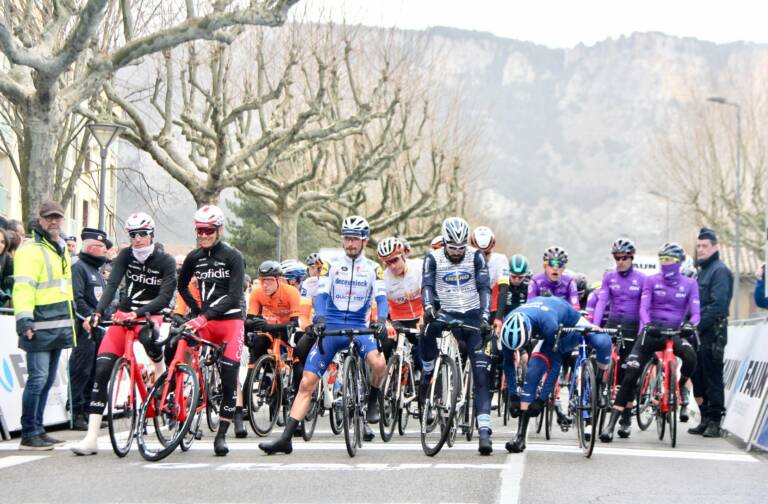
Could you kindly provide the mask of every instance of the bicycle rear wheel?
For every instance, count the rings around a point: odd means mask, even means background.
[[[425,454],[429,456],[434,456],[439,452],[447,440],[450,434],[456,411],[456,404],[458,396],[459,378],[455,362],[446,355],[439,355],[427,396],[423,400],[420,418],[420,431],[422,447]]]
[[[639,429],[643,431],[647,430],[654,418],[654,407],[653,402],[657,380],[656,377],[658,372],[657,361],[654,357],[646,365],[639,379],[636,397],[636,417]]]
[[[357,363],[355,359],[352,355],[348,355],[345,359],[342,368],[342,374],[344,378],[342,389],[342,415],[344,434],[347,451],[350,457],[355,457],[361,436],[361,423],[359,418],[358,395],[358,378]]]
[[[665,394],[664,378],[665,374],[663,364],[659,362],[658,367],[659,371],[656,377],[656,383],[654,387],[653,406],[655,410],[655,419],[657,430],[658,440],[663,441],[666,431],[666,424],[667,420],[665,414],[661,411],[663,394]]]
[[[416,398],[416,386],[414,382],[413,372],[410,363],[406,361],[403,366],[404,370],[404,375],[401,386],[402,388],[398,405],[398,433],[402,436],[406,434],[406,430],[411,414],[410,408],[417,403]]]
[[[188,365],[177,365],[166,391],[165,383],[168,378],[168,373],[161,376],[152,388],[148,396],[148,400],[142,405],[137,432],[137,438],[139,450],[144,459],[150,461],[158,461],[166,457],[175,450],[189,430],[196,416],[195,412],[199,399],[200,387],[196,374]],[[147,425],[150,404],[155,414],[154,423],[158,441],[151,439]]]
[[[401,379],[400,358],[398,354],[394,354],[390,359],[387,369],[387,373],[379,395],[379,399],[380,419],[379,423],[380,433],[383,441],[387,442],[391,440],[399,415],[399,395],[401,388]]]
[[[277,372],[275,359],[272,355],[266,354],[258,359],[253,368],[249,381],[244,388],[247,393],[249,421],[257,436],[266,436],[273,428],[281,408],[282,390],[281,381]]]
[[[112,370],[108,390],[107,422],[111,444],[116,455],[120,457],[126,456],[130,450],[134,435],[137,418],[137,403],[139,396],[138,386],[134,383],[132,391],[131,368],[130,363],[127,359],[121,358],[115,362]]]
[[[206,396],[207,401],[205,410],[206,422],[208,427],[211,432],[217,432],[220,421],[219,413],[223,397],[223,391],[219,363],[216,362],[209,366],[205,366],[202,371],[204,380]]]
[[[576,428],[579,439],[579,444],[585,457],[591,457],[594,447],[596,437],[597,417],[598,410],[597,406],[598,392],[596,386],[596,377],[594,367],[591,360],[586,360],[577,370],[576,388],[572,402],[575,405],[574,418],[576,422]]]
[[[544,419],[545,433],[545,439],[550,441],[551,436],[554,418],[555,407],[555,403],[554,392],[548,400],[544,409],[541,413],[541,415]]]
[[[669,434],[670,444],[672,448],[676,448],[677,432],[677,377],[676,362],[670,363],[667,385],[668,401],[668,408],[667,417],[669,424]]]

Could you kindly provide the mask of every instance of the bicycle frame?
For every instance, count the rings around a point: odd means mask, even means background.
[[[407,408],[410,403],[417,397],[414,389],[410,396],[406,397],[403,390],[409,374],[411,383],[415,383],[413,372],[413,363],[411,355],[410,346],[403,331],[398,331],[398,340],[395,354],[400,357],[399,362],[398,376],[400,377],[397,384],[396,393],[396,397],[399,405],[403,408]],[[406,371],[403,367],[408,366]],[[408,375],[405,374],[407,371]]]
[[[458,346],[458,342],[450,328],[443,330],[439,348],[439,353],[447,356],[456,363],[458,374],[461,378],[461,386],[459,389],[459,395],[457,399],[455,408],[456,412],[460,411],[461,407],[465,404],[468,393],[467,388],[469,379],[467,375],[462,357]],[[468,370],[470,366],[466,366]]]
[[[669,397],[668,390],[673,386],[676,388],[676,397],[680,397],[679,382],[676,380],[674,384],[669,383],[671,374],[670,369],[671,365],[677,367],[677,359],[674,353],[674,342],[672,338],[667,338],[665,342],[665,350],[656,353],[662,365],[664,376],[662,383],[662,390],[660,408],[660,412],[663,414],[670,412]]]

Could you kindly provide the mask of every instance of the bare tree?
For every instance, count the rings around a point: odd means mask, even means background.
[[[103,84],[111,79],[118,70],[134,64],[142,58],[193,40],[208,39],[231,41],[241,25],[277,26],[283,24],[289,9],[299,0],[267,0],[244,3],[224,0],[206,2],[190,0],[123,0],[119,1],[95,0],[40,2],[36,0],[4,0],[0,18],[0,48],[10,63],[10,68],[0,72],[0,94],[13,105],[21,125],[17,163],[17,170],[22,188],[22,207],[25,219],[31,216],[31,211],[45,198],[54,195],[55,163],[59,128],[73,111],[88,98],[98,94]]]

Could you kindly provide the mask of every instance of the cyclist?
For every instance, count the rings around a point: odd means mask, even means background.
[[[642,290],[646,276],[641,272],[633,267],[633,261],[636,250],[635,244],[631,240],[624,238],[618,238],[612,245],[611,251],[616,264],[616,270],[606,272],[603,276],[593,317],[594,323],[609,328],[621,327],[624,340],[624,347],[619,349],[619,358],[620,366],[617,370],[617,383],[623,383],[626,361],[635,343],[639,329],[640,321],[640,306]],[[618,435],[623,438],[628,437],[631,431],[631,408],[623,411],[619,425]],[[607,314],[607,321],[604,325],[600,324]]]
[[[579,296],[576,283],[570,275],[563,273],[568,262],[568,255],[566,251],[560,247],[556,246],[552,246],[547,249],[543,255],[543,264],[544,272],[534,276],[529,283],[528,300],[540,296],[552,296],[562,298],[577,310],[580,310]]]
[[[537,339],[534,350],[529,360],[521,401],[521,410],[516,438],[506,443],[507,451],[518,454],[526,449],[525,441],[529,419],[538,415],[544,407],[545,401],[552,391],[557,380],[563,356],[570,354],[578,345],[582,337],[576,333],[563,335],[560,339],[558,351],[554,352],[554,343],[560,326],[567,327],[584,326],[595,327],[596,331],[585,334],[586,343],[596,352],[596,361],[599,369],[607,369],[610,363],[611,351],[611,341],[609,337],[587,321],[575,308],[560,298],[552,297],[538,297],[530,300],[507,315],[503,326],[509,334],[518,336],[520,340]],[[538,395],[537,390],[545,372],[547,377]],[[597,372],[597,386],[600,387],[603,373]]]
[[[574,273],[573,276],[573,281],[575,282],[579,303],[580,311],[585,311],[587,307],[587,302],[589,294],[588,284],[588,280],[585,274],[581,273]]]
[[[656,352],[664,349],[666,338],[654,337],[654,331],[659,328],[670,329],[680,329],[680,335],[674,338],[674,354],[682,359],[680,383],[684,383],[693,373],[696,367],[696,355],[693,347],[687,338],[695,335],[695,326],[700,322],[700,313],[698,285],[696,281],[681,274],[681,264],[686,255],[682,247],[675,243],[665,243],[659,251],[659,261],[661,265],[661,272],[646,278],[643,285],[639,310],[641,335],[645,327],[645,334],[636,340],[626,361],[624,376],[608,423],[600,434],[601,442],[611,442],[616,423],[623,411],[631,410],[632,396],[637,382],[644,367]]]
[[[268,260],[261,263],[258,268],[259,285],[252,292],[249,299],[245,325],[247,346],[249,350],[249,365],[253,365],[262,356],[266,354],[271,345],[271,339],[263,333],[268,333],[274,338],[283,339],[287,342],[286,336],[299,327],[300,305],[300,295],[297,289],[284,280],[282,264],[272,260]],[[242,418],[242,410],[239,406],[235,413],[236,437],[246,437],[239,432],[248,432],[244,429],[240,430],[239,426]],[[294,385],[297,390],[301,375],[300,371],[302,367],[300,363],[294,374]]]
[[[526,302],[528,298],[528,294],[529,282],[531,275],[527,258],[522,255],[513,255],[510,259],[509,265],[510,277],[507,301],[505,307],[505,315]]]
[[[509,263],[507,257],[503,254],[492,251],[495,245],[495,236],[490,228],[483,226],[479,226],[472,231],[471,237],[470,241],[473,247],[479,250],[484,254],[489,273],[492,288],[490,304],[491,318],[497,331],[500,329],[504,316],[509,286]]]
[[[403,237],[399,237],[398,239],[400,242],[402,246],[403,252],[404,257],[405,255],[405,259],[409,259],[412,251],[412,249],[408,241]]]
[[[292,286],[298,290],[301,288],[302,283],[307,276],[308,268],[297,260],[293,259],[283,261],[280,265],[282,270],[284,279],[287,284]]]
[[[226,218],[220,208],[207,204],[196,211],[193,219],[199,246],[188,254],[179,273],[178,290],[194,317],[185,324],[186,328],[195,331],[204,339],[226,347],[220,359],[222,388],[221,421],[214,442],[214,451],[217,456],[227,455],[226,433],[236,413],[238,374],[242,351],[244,332],[244,317],[241,306],[243,291],[245,262],[240,252],[222,241]],[[188,285],[193,276],[197,279],[197,284],[201,297],[201,303],[197,302]],[[175,350],[166,347],[166,355]]]
[[[528,296],[528,282],[531,275],[527,258],[522,255],[513,255],[510,259],[510,282],[504,316],[527,302]],[[519,413],[520,403],[518,392],[517,376],[515,370],[514,353],[503,349],[502,354],[503,369],[508,392],[507,399],[512,417],[517,417]],[[517,350],[519,355],[521,365],[527,366],[528,359],[533,347],[533,340],[528,340]],[[496,388],[500,388],[500,376],[498,376]]]
[[[368,317],[371,305],[376,300],[378,321],[370,325],[377,335],[361,336],[355,338],[356,347],[361,356],[366,359],[371,369],[370,391],[368,400],[367,423],[379,422],[378,394],[381,381],[386,373],[386,361],[377,348],[375,337],[382,339],[386,336],[387,328],[385,324],[388,314],[382,268],[362,254],[370,233],[368,222],[361,216],[350,216],[343,220],[341,230],[345,255],[332,260],[323,266],[314,302],[314,332],[320,336],[326,330],[363,329],[368,328]],[[318,345],[314,344],[307,360],[300,386],[284,430],[276,441],[259,443],[259,448],[268,454],[292,452],[292,437],[309,409],[312,394],[325,370],[337,352],[348,346],[348,339],[344,336],[330,336],[323,339],[324,353],[320,352]]]
[[[301,299],[301,314],[300,319],[302,330],[311,325],[312,317],[312,305],[317,289],[318,282],[324,263],[320,255],[316,253],[311,253],[305,260],[308,270],[308,276],[302,282],[299,288]]]
[[[589,294],[587,298],[586,309],[586,317],[588,321],[595,323],[597,325],[602,327],[604,325],[599,321],[595,321],[594,318],[595,307],[596,307],[598,300],[599,291],[602,284],[601,280],[596,282],[593,282],[590,286]],[[605,312],[603,318],[605,321],[605,315],[607,315],[607,312]]]
[[[469,227],[466,221],[458,217],[451,217],[444,220],[442,227],[443,248],[429,252],[424,263],[422,287],[422,299],[426,332],[420,343],[420,348],[424,377],[421,381],[421,398],[426,393],[438,354],[437,339],[445,326],[437,318],[436,299],[440,299],[441,311],[451,318],[456,319],[469,326],[478,327],[480,331],[461,329],[453,329],[454,336],[466,346],[472,367],[479,434],[479,450],[482,455],[492,454],[490,411],[490,344],[484,344],[489,340],[492,330],[490,323],[490,279],[484,255],[474,248],[468,247]]]
[[[112,262],[112,269],[105,289],[91,318],[84,321],[83,327],[89,333],[97,324],[110,305],[120,285],[124,283],[116,312],[112,316],[112,321],[140,320],[150,316],[158,328],[162,323],[162,317],[158,315],[172,300],[176,284],[176,269],[173,257],[157,249],[154,239],[155,223],[149,215],[139,212],[130,215],[126,221],[125,230],[129,234],[131,246],[123,249]],[[91,399],[88,409],[88,430],[85,438],[70,448],[77,455],[89,455],[98,453],[97,441],[103,413],[107,403],[108,384],[115,361],[124,354],[127,328],[120,326],[110,326],[99,345]],[[147,354],[156,366],[155,375],[159,376],[162,369],[162,346],[157,343],[158,333],[142,327],[138,339],[143,345]]]

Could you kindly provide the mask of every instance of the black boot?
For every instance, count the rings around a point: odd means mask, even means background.
[[[629,437],[631,433],[632,412],[630,408],[626,408],[622,412],[618,432],[620,438],[625,439]]]
[[[234,419],[234,426],[236,438],[243,438],[247,437],[248,433],[243,423],[243,407],[237,407],[235,412]]]
[[[710,422],[708,418],[702,415],[701,421],[699,425],[695,427],[689,428],[687,432],[693,435],[702,435],[707,428]]]
[[[369,395],[368,399],[366,421],[369,423],[378,423],[380,419],[379,402],[379,397],[380,389],[372,386],[371,386]]]
[[[513,453],[522,453],[526,447],[526,438],[529,419],[529,415],[528,410],[523,410],[520,415],[517,434],[514,440],[507,442],[505,446],[508,452]]]
[[[719,428],[720,420],[718,419],[710,419],[705,429],[702,434],[702,436],[708,438],[712,438],[721,437],[722,433],[720,427]]]
[[[289,416],[284,430],[281,435],[277,440],[270,442],[263,442],[258,445],[260,449],[269,455],[276,453],[281,453],[290,454],[292,451],[292,438],[294,433],[298,427],[299,421]]]
[[[607,406],[607,393],[606,393],[603,381],[604,375],[604,371],[598,368],[597,367],[595,376],[596,380],[596,384],[598,404],[598,409],[605,409]]]
[[[613,438],[613,433],[617,422],[621,416],[622,412],[612,408],[610,418],[608,423],[600,434],[600,441],[607,443],[612,442]]]
[[[366,442],[371,442],[375,438],[375,434],[367,423],[365,423],[364,426],[363,440]]]
[[[493,450],[492,445],[491,434],[491,430],[487,428],[480,428],[479,431],[479,444],[478,449],[481,455],[490,455]]]
[[[231,423],[223,420],[219,422],[219,426],[214,442],[214,451],[217,456],[226,456],[229,450],[226,443],[226,434]]]
[[[517,418],[520,414],[520,397],[516,394],[508,394],[507,400],[508,402],[508,410],[512,418]]]
[[[681,406],[679,418],[681,423],[687,423],[689,419],[688,407],[689,401],[689,392],[687,387],[683,384],[680,385]]]

